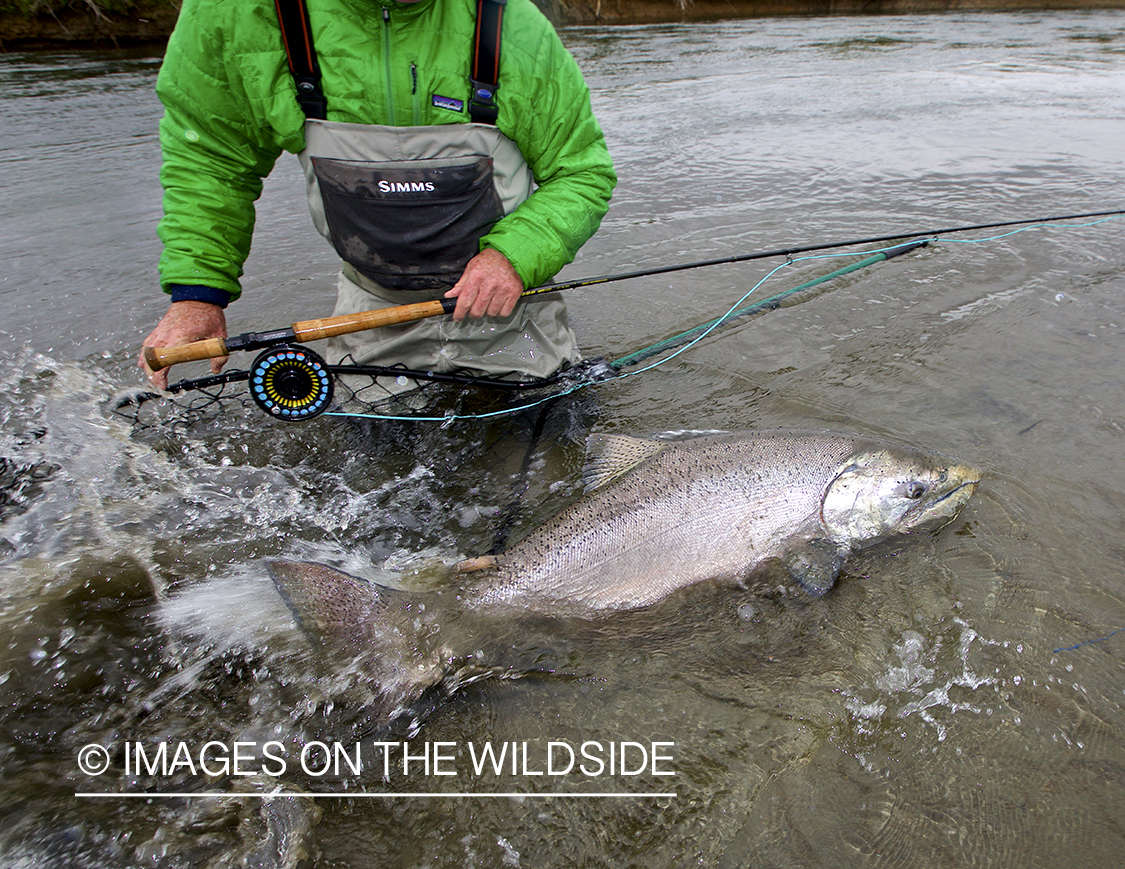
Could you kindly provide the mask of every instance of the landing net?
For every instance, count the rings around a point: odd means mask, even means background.
[[[617,370],[601,359],[586,360],[547,378],[507,380],[464,373],[449,374],[412,370],[402,366],[385,367],[355,364],[347,358],[339,364],[326,366],[334,385],[334,398],[325,415],[395,420],[450,422],[461,419],[519,414],[569,394],[587,385],[618,376]],[[238,369],[211,376],[172,383],[164,395],[146,391],[118,399],[111,412],[131,422],[137,432],[156,427],[196,427],[243,410],[261,415],[248,386],[251,371]]]

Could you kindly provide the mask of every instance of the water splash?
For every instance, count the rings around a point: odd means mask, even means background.
[[[893,647],[900,664],[890,666],[873,680],[874,697],[863,696],[866,692],[847,697],[846,705],[861,733],[874,733],[876,723],[916,716],[936,731],[938,743],[945,741],[948,735],[948,717],[960,712],[991,715],[992,709],[961,698],[963,688],[971,694],[984,686],[998,686],[1001,680],[995,675],[982,675],[975,670],[970,658],[974,646],[1004,646],[1003,642],[985,639],[964,620],[954,619],[953,623],[958,629],[956,660],[960,665],[959,672],[950,672],[943,657],[943,638],[939,635],[930,642],[918,631],[904,631],[901,642]]]

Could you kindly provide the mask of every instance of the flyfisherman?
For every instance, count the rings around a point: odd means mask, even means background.
[[[157,231],[164,245],[159,274],[172,306],[144,343],[157,348],[227,335],[224,308],[238,296],[263,180],[283,150],[297,153],[304,167],[313,222],[342,258],[336,315],[441,298],[457,299],[452,318],[436,318],[335,338],[329,348],[330,362],[348,355],[358,363],[542,378],[580,358],[561,298],[516,305],[521,291],[549,280],[597,230],[617,179],[581,73],[547,19],[526,0],[185,0],[158,79],[157,91],[166,111],[160,126],[165,213]],[[140,361],[155,386],[167,387],[167,370],[153,371]]]

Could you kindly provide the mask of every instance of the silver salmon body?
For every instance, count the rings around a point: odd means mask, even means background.
[[[757,431],[673,441],[594,435],[588,442],[587,492],[504,554],[463,561],[455,598],[458,609],[485,612],[496,608],[534,611],[551,615],[590,615],[649,606],[675,590],[705,580],[741,582],[765,565],[779,567],[812,595],[830,590],[848,554],[893,536],[937,528],[951,520],[969,499],[981,477],[978,469],[910,448],[856,436],[796,431]],[[271,574],[307,636],[350,654],[368,657],[389,702],[405,701],[438,679],[451,651],[429,642],[442,633],[440,595],[391,590],[319,564],[272,562]]]
[[[489,574],[474,585],[470,600],[535,607],[563,604],[574,609],[632,608],[653,603],[675,589],[706,579],[741,580],[767,561],[776,560],[811,594],[829,590],[847,554],[895,535],[934,528],[952,519],[972,494],[981,476],[978,469],[905,447],[840,435],[793,432],[752,432],[674,441],[641,440],[616,436],[594,436],[589,443],[588,493],[502,556],[466,563],[466,570],[479,566]]]

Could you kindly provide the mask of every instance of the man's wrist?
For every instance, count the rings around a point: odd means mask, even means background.
[[[223,290],[203,285],[192,285],[170,284],[169,289],[172,302],[195,301],[213,304],[225,309],[230,301],[230,294]]]

